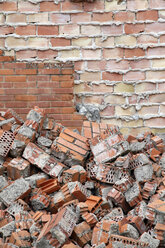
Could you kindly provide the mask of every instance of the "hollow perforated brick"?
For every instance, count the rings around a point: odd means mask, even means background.
[[[10,150],[15,137],[14,134],[8,131],[7,131],[3,132],[3,133],[0,138],[0,157],[6,157]]]
[[[126,248],[131,246],[131,248],[141,247],[142,248],[146,248],[148,247],[148,243],[143,242],[130,238],[122,236],[112,234],[110,237],[109,241],[109,245],[110,244],[112,248],[115,248],[117,243],[119,246],[121,243],[121,247],[123,245],[125,245]]]

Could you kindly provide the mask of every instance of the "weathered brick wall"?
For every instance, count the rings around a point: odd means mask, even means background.
[[[7,0],[0,3],[0,47],[4,52],[6,56],[12,55],[16,61],[25,61],[34,62],[39,61],[64,62],[69,61],[74,62],[74,68],[76,72],[74,83],[75,104],[78,103],[86,105],[91,104],[99,109],[102,122],[117,124],[121,126],[124,133],[130,132],[140,132],[150,128],[154,131],[165,132],[165,85],[164,81],[165,77],[165,0],[126,0],[117,5],[117,0],[97,0],[93,3],[74,3],[69,0],[44,0],[11,1]],[[0,94],[5,98],[10,89],[7,84],[1,84]],[[37,99],[39,100],[43,90],[48,92],[49,88],[46,83],[44,89],[39,86]],[[1,101],[1,107],[6,107],[5,103]],[[29,102],[27,108],[33,104]],[[15,88],[14,90],[18,94],[20,93]],[[59,116],[61,113],[54,113]]]

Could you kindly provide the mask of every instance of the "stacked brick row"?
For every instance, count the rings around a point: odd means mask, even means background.
[[[53,0],[46,1],[42,0],[29,0],[25,1],[21,0],[7,0],[0,3],[0,47],[6,56],[12,56],[9,60],[15,59],[12,63],[19,62],[44,62],[49,61],[55,63],[60,61],[64,62],[68,61],[74,63],[74,69],[76,73],[74,91],[76,103],[78,102],[84,106],[88,105],[97,106],[103,121],[119,125],[126,134],[132,129],[135,134],[137,131],[145,131],[145,127],[152,128],[152,131],[156,130],[164,133],[165,113],[164,101],[165,97],[164,83],[165,75],[164,57],[165,51],[165,0],[96,0],[89,4],[89,1]],[[43,89],[34,95],[32,93],[33,88],[29,93],[33,102],[44,90],[48,96],[50,89],[47,82],[42,81]],[[5,91],[10,92],[10,87],[4,84]],[[3,86],[0,93],[3,97],[7,94],[3,92]],[[19,85],[20,81],[15,82],[13,78],[12,83]],[[26,76],[21,72],[20,79],[24,76]],[[28,101],[27,108],[31,108],[30,104]],[[3,108],[5,108],[4,103],[1,103]],[[4,82],[0,77],[0,83]],[[25,95],[22,90],[21,95]],[[20,99],[18,95],[16,99]]]
[[[81,135],[78,131],[70,130],[54,120],[47,117],[44,110],[35,106],[27,115],[25,123],[11,108],[1,113],[0,118],[0,217],[0,246],[7,248],[53,247],[60,248],[117,248],[161,248],[165,246],[165,201],[164,197],[165,187],[165,147],[161,138],[149,132],[142,134],[137,137],[131,135],[123,137],[118,126],[101,124],[87,121],[83,123]]]

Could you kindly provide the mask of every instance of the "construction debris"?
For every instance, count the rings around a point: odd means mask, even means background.
[[[53,119],[48,119],[43,109],[35,107],[28,114],[25,122],[11,109],[0,113],[0,243],[0,247],[7,248],[43,248],[74,248],[78,247],[91,248],[165,248],[165,145],[160,137],[148,132],[135,137],[131,135],[124,137],[117,126],[84,121],[81,134],[76,131],[69,130]]]

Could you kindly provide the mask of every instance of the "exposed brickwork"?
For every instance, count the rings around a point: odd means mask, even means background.
[[[0,110],[5,110],[9,108],[13,109],[24,118],[28,112],[33,106],[37,105],[43,108],[48,115],[53,117],[56,121],[60,122],[66,126],[76,128],[81,126],[83,117],[79,116],[76,112],[74,105],[73,96],[74,72],[74,68],[72,63],[43,63],[39,62],[35,63],[25,62],[18,62],[14,60],[14,57],[10,56],[4,56],[5,52],[2,51],[2,53],[0,56],[0,95],[1,101],[0,106]],[[15,117],[15,113],[10,113],[10,109],[6,114],[8,119],[9,118]],[[22,121],[18,116],[17,119],[18,124],[22,123]]]
[[[123,127],[122,132],[127,133],[131,131],[135,133],[151,128],[153,132],[159,131],[164,133],[165,119],[164,105],[165,97],[165,88],[163,83],[165,76],[164,56],[165,28],[165,4],[163,0],[134,0],[120,1],[96,0],[92,3],[84,2],[74,2],[67,0],[54,2],[54,0],[44,1],[12,1],[8,0],[0,2],[0,46],[5,56],[0,57],[1,62],[6,61],[6,67],[0,64],[0,93],[1,99],[0,108],[7,108],[14,104],[15,109],[20,114],[32,107],[35,101],[41,107],[45,107],[48,113],[55,115],[56,119],[71,127],[76,126],[81,126],[79,118],[73,115],[72,92],[73,81],[69,72],[63,74],[60,88],[56,92],[59,74],[52,71],[48,75],[41,69],[35,67],[28,69],[22,61],[34,62],[38,61],[65,62],[74,62],[76,74],[74,90],[75,96],[75,103],[94,104],[99,106],[102,122],[116,124]],[[16,68],[12,67],[14,59],[20,62]],[[36,69],[41,75],[37,75],[40,79],[36,85]],[[10,96],[11,102],[7,102]],[[54,76],[49,75],[53,72]]]

